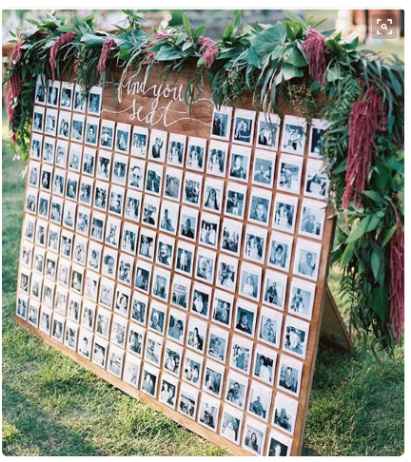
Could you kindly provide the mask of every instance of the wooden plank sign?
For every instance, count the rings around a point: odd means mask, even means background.
[[[37,81],[17,292],[17,321],[68,356],[125,392],[138,397],[186,427],[235,454],[276,455],[299,455],[302,447],[304,427],[318,343],[332,229],[327,202],[328,181],[318,149],[326,122],[314,119],[309,121],[285,106],[274,115],[256,111],[249,97],[239,101],[235,107],[214,107],[207,86],[191,106],[187,106],[183,97],[191,70],[161,78],[154,69],[150,77],[130,73],[103,88],[93,86],[86,100],[73,81]]]

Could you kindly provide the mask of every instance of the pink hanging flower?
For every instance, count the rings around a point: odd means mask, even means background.
[[[56,77],[55,73],[57,64],[56,60],[58,51],[60,47],[73,41],[76,35],[74,32],[66,32],[61,35],[55,42],[53,46],[51,47],[49,57],[49,63],[51,70],[52,76],[53,81]]]
[[[404,330],[404,229],[400,222],[393,237],[390,242],[389,251],[389,257],[390,279],[389,283],[390,297],[390,322],[395,340],[399,341]]]
[[[13,122],[16,108],[18,104],[18,99],[21,93],[22,86],[20,72],[14,68],[18,64],[22,57],[22,42],[18,42],[13,50],[11,56],[12,70],[12,74],[9,81],[8,87],[6,104],[7,114],[9,121],[13,131],[12,136],[12,141],[15,142],[16,140],[16,134],[13,129]]]
[[[15,46],[11,55],[11,62],[12,66],[16,66],[20,60],[22,56],[22,50],[23,42],[21,41],[19,41]]]
[[[155,35],[155,39],[158,41],[164,40],[169,38],[172,35],[168,32],[164,31],[157,31]]]
[[[308,61],[310,76],[314,79],[323,84],[325,72],[327,66],[325,37],[315,29],[311,27],[308,30],[306,37],[302,45],[302,47]]]
[[[112,50],[116,48],[117,45],[114,39],[110,38],[106,38],[103,44],[97,66],[97,70],[100,75],[105,72],[109,55]]]
[[[215,41],[208,37],[202,36],[198,40],[200,47],[201,56],[206,64],[207,68],[210,68],[213,64],[218,54],[219,50],[217,45]]]

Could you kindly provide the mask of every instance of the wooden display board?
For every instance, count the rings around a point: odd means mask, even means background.
[[[327,200],[328,182],[318,150],[325,121],[307,120],[284,106],[275,115],[256,111],[249,97],[237,102],[235,107],[214,108],[208,87],[190,108],[183,99],[191,69],[163,78],[154,70],[150,77],[131,73],[103,88],[93,86],[86,101],[72,81],[49,81],[44,88],[39,78],[36,92],[17,293],[17,320],[23,326],[115,386],[155,407],[182,425],[235,454],[280,455],[300,455],[304,428],[320,333],[321,318],[333,224]]]

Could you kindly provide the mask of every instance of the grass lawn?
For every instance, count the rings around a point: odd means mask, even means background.
[[[46,455],[50,456],[77,455],[223,455],[224,451],[215,447],[132,398],[115,389],[16,326],[14,320],[17,264],[23,203],[23,179],[20,173],[24,164],[13,160],[10,146],[6,141],[3,145],[3,451],[4,455]],[[305,453],[312,455],[400,455],[403,450],[403,409],[404,393],[403,350],[399,347],[393,359],[384,357],[380,363],[357,341],[353,354],[347,355],[322,350],[318,359],[305,436]],[[336,275],[330,281],[335,288]]]

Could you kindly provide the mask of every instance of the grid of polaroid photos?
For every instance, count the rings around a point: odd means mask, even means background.
[[[321,120],[312,120],[309,126],[303,118],[260,113],[225,106],[214,111],[209,140],[107,120],[102,117],[102,88],[92,87],[87,99],[74,83],[38,80],[36,90],[17,297],[17,315],[59,342],[144,393],[247,450],[257,455],[289,455],[298,412],[300,391],[318,275],[329,183],[320,154],[321,135],[328,124]]]

